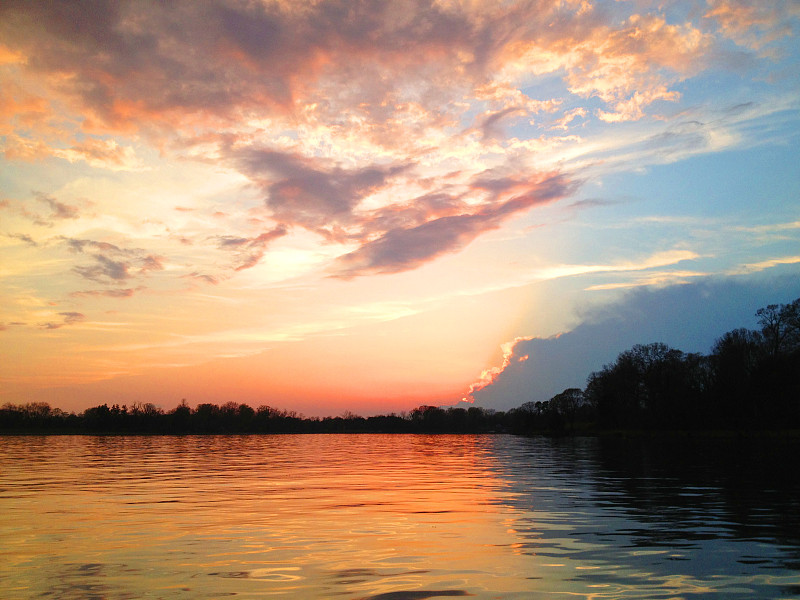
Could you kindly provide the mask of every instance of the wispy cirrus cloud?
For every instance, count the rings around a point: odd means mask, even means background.
[[[132,288],[126,288],[122,289],[87,290],[73,292],[69,295],[77,297],[98,297],[121,298],[127,298],[131,297],[135,294],[136,290]]]
[[[78,207],[61,202],[50,196],[39,193],[37,196],[38,200],[48,205],[51,209],[50,219],[75,219],[79,218]]]
[[[782,265],[788,265],[800,263],[800,256],[794,255],[796,256],[789,256],[779,257],[742,265],[732,270],[731,274],[735,275],[752,273],[761,271]]]
[[[25,202],[4,200],[0,207],[12,213],[20,216],[38,226],[52,228],[58,223],[67,220],[75,220],[80,218],[80,211],[77,206],[63,202],[50,195],[40,192],[34,192],[33,195],[36,201],[35,207]],[[39,207],[47,207],[43,210]]]
[[[9,233],[5,235],[10,238],[19,240],[31,246],[36,247],[38,246],[38,242],[32,238],[29,234],[15,233]]]

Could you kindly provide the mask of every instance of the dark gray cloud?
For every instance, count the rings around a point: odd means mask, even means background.
[[[711,279],[658,289],[643,288],[632,291],[617,302],[583,314],[582,323],[570,331],[551,338],[535,338],[517,342],[507,367],[491,384],[474,392],[473,396],[477,404],[503,410],[519,406],[528,401],[543,401],[570,387],[584,387],[589,374],[614,361],[619,353],[638,343],[661,342],[684,351],[707,353],[716,339],[726,332],[739,327],[756,328],[755,310],[768,304],[788,302],[800,296],[800,272],[791,268],[785,276],[769,278],[761,276],[745,278]]]

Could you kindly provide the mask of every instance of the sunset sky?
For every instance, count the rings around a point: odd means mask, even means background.
[[[4,2],[0,10],[0,404],[40,401],[75,412],[101,403],[152,402],[168,410],[180,401],[263,404],[311,415],[400,412],[422,404],[451,405],[464,398],[489,408],[508,408],[586,383],[586,376],[635,342],[663,341],[688,351],[707,352],[715,337],[734,327],[755,327],[754,309],[800,295],[800,1],[701,0],[680,2],[557,0],[503,1],[125,2]]]

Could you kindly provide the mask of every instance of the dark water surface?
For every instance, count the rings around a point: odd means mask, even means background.
[[[179,437],[0,437],[0,598],[78,599],[271,597],[403,600],[455,597],[600,599],[605,598],[800,598],[800,445],[774,440],[705,440],[527,439],[508,436],[310,435],[303,436]]]

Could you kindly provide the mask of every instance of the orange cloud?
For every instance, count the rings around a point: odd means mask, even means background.
[[[81,116],[84,131],[124,133],[232,128],[251,118],[286,117],[348,128],[367,128],[374,141],[392,145],[406,140],[387,138],[389,132],[416,126],[418,132],[452,122],[453,98],[470,96],[500,102],[490,110],[504,110],[513,106],[531,112],[558,106],[559,99],[533,100],[520,92],[516,80],[527,72],[555,72],[561,68],[572,93],[599,97],[613,108],[639,92],[639,103],[670,97],[652,92],[698,68],[697,59],[712,39],[689,24],[668,24],[663,17],[632,15],[620,25],[611,10],[593,10],[588,3],[553,0],[533,4],[448,5],[420,0],[397,10],[391,4],[349,3],[347,11],[331,1],[311,5],[215,3],[191,6],[100,3],[91,12],[58,8],[46,3],[7,4],[1,15],[7,55],[29,57],[18,69],[48,75],[51,88]],[[406,119],[409,109],[418,118]]]
[[[530,357],[527,355],[515,356],[515,347],[522,342],[531,341],[533,337],[518,337],[513,340],[501,344],[501,349],[503,353],[503,359],[501,365],[495,367],[491,367],[482,371],[478,380],[472,383],[469,388],[466,396],[461,400],[467,402],[474,402],[473,394],[491,385],[505,370],[513,362],[525,362]]]
[[[790,0],[773,2],[751,2],[744,0],[709,0],[710,10],[704,15],[708,19],[713,19],[719,23],[721,32],[738,43],[758,50],[780,38],[794,35],[794,29],[797,25],[792,23],[792,18],[800,17],[800,5]]]

